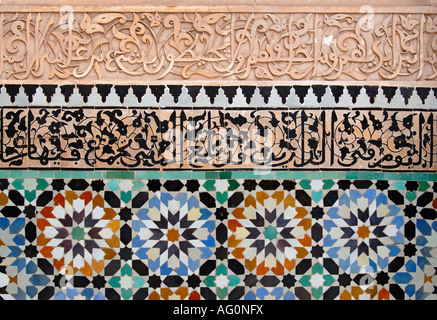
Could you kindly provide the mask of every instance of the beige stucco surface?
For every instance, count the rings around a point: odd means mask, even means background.
[[[85,5],[102,6],[113,5],[117,6],[122,5],[144,6],[151,5],[166,5],[170,6],[191,5],[197,6],[210,5],[243,5],[252,6],[259,5],[314,6],[360,6],[364,5],[377,6],[391,5],[400,6],[427,6],[432,4],[433,0],[351,0],[347,1],[341,0],[308,0],[304,1],[296,0],[216,0],[180,0],[176,1],[170,0],[127,0],[123,1],[115,0],[99,0],[95,1],[83,0],[77,0],[73,1],[69,0],[2,0],[1,5],[23,5],[38,6],[61,5]]]

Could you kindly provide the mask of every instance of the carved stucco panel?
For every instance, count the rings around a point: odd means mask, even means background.
[[[352,13],[260,12],[169,12],[81,12],[64,9],[59,12],[5,12],[0,15],[0,81],[41,83],[46,81],[63,82],[139,82],[146,83],[188,81],[207,83],[217,82],[262,81],[288,82],[292,81],[393,82],[414,81],[418,84],[435,85],[437,75],[437,15],[424,13],[402,14],[373,13],[369,14]]]

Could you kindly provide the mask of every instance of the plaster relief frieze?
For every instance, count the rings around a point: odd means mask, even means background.
[[[437,15],[422,13],[403,14],[399,13],[344,13],[218,12],[77,12],[68,6],[57,12],[5,12],[0,15],[0,82],[11,82],[93,82],[176,82],[181,80],[206,82],[259,81],[345,81],[349,82],[378,81],[394,82],[411,81],[431,85],[437,79]]]

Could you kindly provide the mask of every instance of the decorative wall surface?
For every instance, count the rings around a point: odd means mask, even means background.
[[[134,83],[140,81],[151,83],[171,81],[191,80],[206,83],[210,81],[272,80],[284,82],[295,80],[327,81],[342,80],[372,81],[387,80],[427,82],[436,78],[437,17],[434,11],[404,13],[392,8],[386,13],[376,12],[372,8],[350,9],[344,12],[315,12],[292,9],[267,12],[252,9],[248,12],[203,12],[207,7],[191,12],[185,12],[137,11],[119,12],[96,10],[102,12],[84,12],[65,5],[54,12],[4,12],[0,19],[0,32],[3,36],[0,45],[0,52],[3,57],[0,66],[2,79],[44,82],[48,80],[63,82],[78,80],[100,80],[108,82],[127,80]]]
[[[437,10],[433,6],[393,8],[281,7],[195,7],[107,7],[62,7],[5,7],[0,9],[0,252],[0,299],[33,300],[53,299],[140,300],[176,299],[189,300],[405,300],[437,300]]]

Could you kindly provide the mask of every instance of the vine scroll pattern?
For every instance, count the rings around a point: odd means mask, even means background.
[[[58,82],[69,81],[139,81],[152,82],[186,80],[199,81],[288,81],[295,80],[328,81],[418,81],[431,84],[437,78],[437,14],[390,14],[376,13],[371,15],[340,13],[218,13],[106,12],[21,12],[15,13],[5,12],[0,15],[0,81],[30,81],[36,83],[49,80]]]

